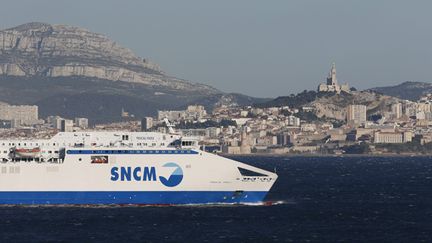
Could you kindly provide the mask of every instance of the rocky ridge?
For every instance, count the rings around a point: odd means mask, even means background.
[[[408,81],[394,86],[378,87],[370,89],[371,90],[387,95],[397,97],[403,99],[414,101],[416,101],[422,96],[427,94],[432,93],[432,83],[426,82],[420,82]]]
[[[313,107],[316,115],[321,118],[324,117],[332,119],[341,120],[345,120],[347,111],[346,106],[352,104],[365,105],[367,108],[368,115],[379,113],[389,110],[392,104],[400,102],[401,100],[395,97],[388,96],[373,92],[367,91],[354,91],[349,94],[345,93],[341,93],[341,95],[325,96],[318,98],[312,102],[306,105]]]
[[[0,31],[0,75],[29,77],[38,76],[52,78],[77,76],[114,81],[121,81],[148,85],[156,87],[160,86],[165,88],[213,94],[221,92],[207,85],[193,83],[166,75],[157,64],[136,56],[132,51],[119,45],[104,35],[91,32],[85,29],[64,25],[53,25],[42,23],[29,23]]]
[[[0,97],[0,101],[15,105],[37,105],[39,109],[39,117],[43,118],[50,115],[59,115],[66,118],[87,117],[91,123],[104,123],[122,120],[121,111],[126,110],[137,119],[147,116],[155,115],[158,110],[172,110],[183,109],[189,105],[194,104],[204,105],[209,112],[217,104],[229,104],[248,105],[268,100],[237,94],[225,93],[207,85],[191,82],[170,76],[163,72],[158,65],[136,55],[129,49],[122,47],[102,34],[93,33],[81,28],[64,25],[53,25],[42,23],[29,23],[0,31]]]

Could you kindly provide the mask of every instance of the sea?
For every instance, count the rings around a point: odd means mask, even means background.
[[[240,156],[231,158],[275,172],[280,176],[263,204],[235,205],[138,206],[0,206],[0,242],[7,242],[413,242],[432,242],[432,157],[320,157]]]

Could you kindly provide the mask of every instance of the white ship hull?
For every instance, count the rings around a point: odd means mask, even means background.
[[[191,204],[214,203],[254,203],[263,201],[267,193],[277,179],[277,175],[233,160],[198,150],[166,149],[89,149],[65,148],[65,155],[63,163],[12,162],[0,163],[0,204]],[[240,169],[255,173],[255,175],[242,175]]]

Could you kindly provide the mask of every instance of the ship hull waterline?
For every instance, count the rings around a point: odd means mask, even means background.
[[[196,204],[237,204],[260,203],[264,201],[267,192],[263,191],[234,192],[228,191],[179,191],[135,192],[114,191],[106,192],[86,192],[83,191],[79,192],[0,192],[0,204],[7,205],[59,205],[70,204],[77,205],[100,204],[112,204],[123,205],[127,204],[148,205],[173,205]]]

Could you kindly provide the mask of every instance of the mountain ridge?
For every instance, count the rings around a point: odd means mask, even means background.
[[[406,81],[398,85],[389,86],[377,87],[369,89],[370,90],[378,92],[387,95],[397,97],[401,99],[411,100],[412,101],[416,101],[422,96],[429,93],[432,93],[432,83],[428,82],[412,81]]]
[[[166,75],[158,65],[136,55],[129,49],[122,47],[104,35],[91,32],[82,28],[66,25],[52,25],[44,23],[33,22],[0,31],[0,74],[12,76],[27,76],[64,77],[77,76],[117,81],[140,83],[156,86],[163,86],[181,90],[194,90],[211,94],[221,92],[210,86],[191,82]]]
[[[129,49],[121,46],[102,34],[94,33],[82,28],[66,25],[55,25],[33,22],[6,29],[0,31],[0,91],[2,95],[0,100],[12,104],[34,104],[39,106],[40,116],[59,115],[68,118],[72,118],[78,116],[87,117],[94,123],[117,121],[121,119],[120,115],[123,108],[139,118],[150,115],[155,115],[157,110],[166,109],[177,109],[192,104],[202,104],[211,110],[215,104],[224,101],[246,105],[266,100],[243,95],[225,93],[208,85],[193,82],[167,75],[158,65],[136,55]]]

